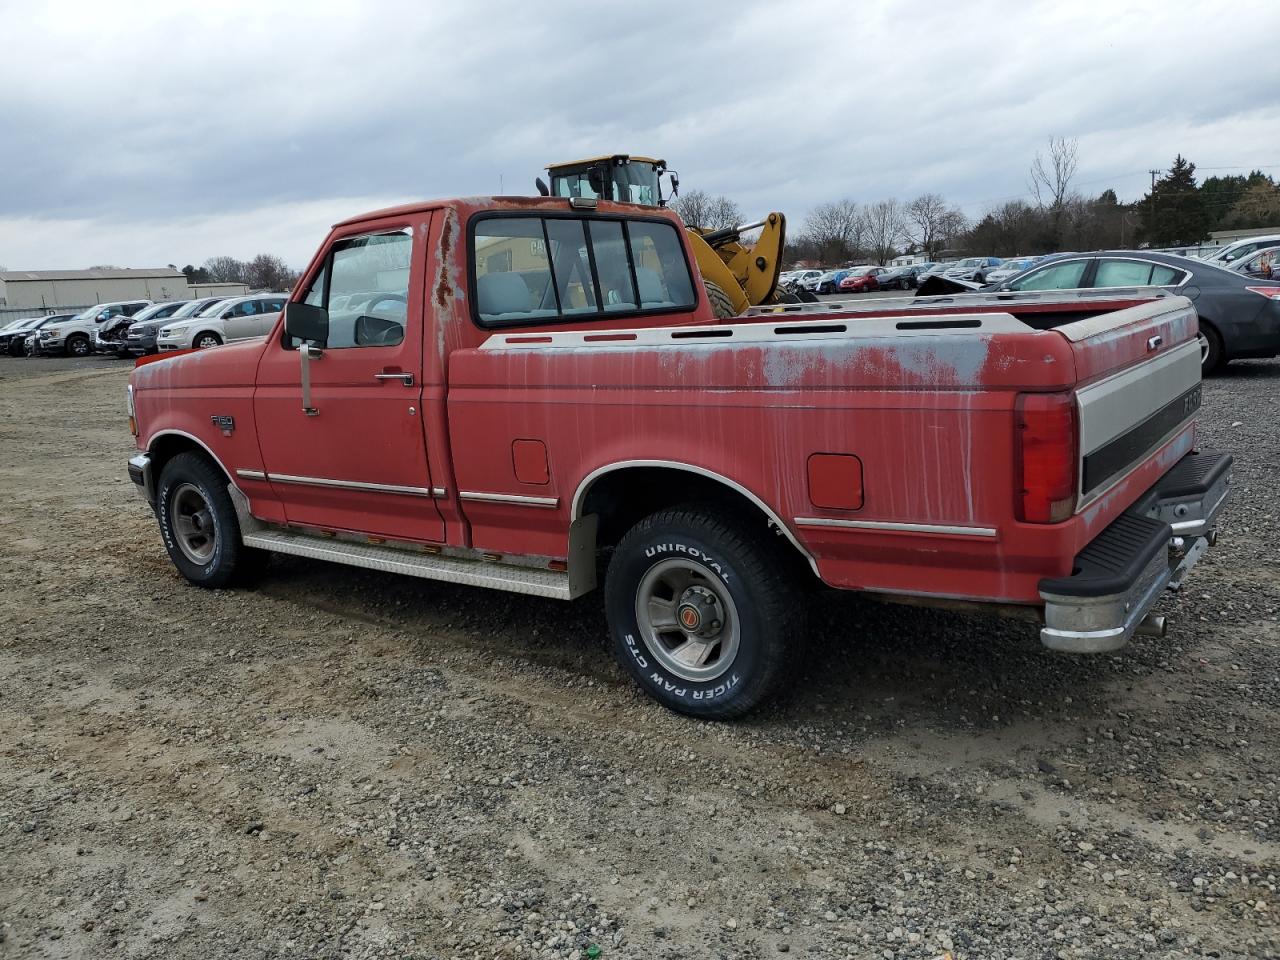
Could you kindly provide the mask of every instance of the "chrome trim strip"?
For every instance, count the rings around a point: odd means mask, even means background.
[[[432,496],[436,498],[440,498],[445,496],[447,491],[445,487],[432,487],[431,492]]]
[[[596,480],[607,473],[632,467],[657,467],[681,470],[703,476],[721,482],[746,498],[764,513],[776,529],[780,531],[808,562],[815,575],[820,577],[816,559],[800,542],[791,529],[761,498],[741,484],[713,471],[687,463],[665,460],[626,460],[604,465],[593,470],[579,483],[573,499],[570,518],[571,522],[580,518],[586,494]]]
[[[926,533],[987,538],[995,538],[998,532],[995,528],[968,526],[901,522],[849,520],[822,518],[795,518],[796,525],[803,527],[830,527],[867,530],[892,533]]]
[[[465,501],[505,503],[530,506],[553,508],[559,505],[559,498],[551,497],[539,497],[509,494],[490,493],[471,491],[460,491],[458,495],[459,499]]]
[[[267,477],[267,473],[261,471],[246,469],[236,469],[236,475],[245,479],[266,481]]]
[[[435,496],[433,488],[339,480],[334,479],[278,474],[268,474],[266,478],[273,482],[320,487],[428,497]]]

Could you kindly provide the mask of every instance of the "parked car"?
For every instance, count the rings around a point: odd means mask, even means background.
[[[802,288],[807,281],[815,281],[822,276],[823,271],[818,270],[806,269],[792,272],[791,276],[787,283],[787,288],[793,290],[797,288]]]
[[[310,262],[286,311],[282,334],[139,365],[131,373],[125,403],[137,447],[127,470],[159,520],[158,545],[191,584],[220,589],[252,575],[267,551],[324,559],[375,570],[569,600],[594,590],[598,565],[608,557],[602,604],[619,664],[647,694],[672,709],[708,719],[742,716],[787,684],[787,667],[805,663],[807,589],[818,585],[1041,619],[1040,641],[1055,650],[1094,653],[1119,649],[1137,632],[1162,633],[1151,607],[1211,549],[1233,471],[1231,455],[1194,451],[1201,382],[1193,307],[1152,289],[1123,296],[981,295],[964,304],[910,301],[806,311],[802,323],[780,323],[772,314],[718,321],[704,295],[684,226],[674,212],[598,200],[589,210],[548,198],[437,200],[347,219],[333,229]],[[328,307],[343,295],[378,288],[377,298],[355,310]],[[765,437],[767,456],[742,438]]]
[[[971,280],[980,284],[987,282],[987,274],[992,270],[999,267],[1003,262],[999,257],[984,256],[965,258],[947,268],[944,272],[945,277],[966,280]]]
[[[70,319],[75,314],[56,314],[52,315],[23,318],[12,322],[0,331],[0,353],[6,353],[15,357],[22,356],[25,352],[25,343],[27,336],[44,324],[53,321],[60,321]]]
[[[885,273],[878,278],[878,286],[882,289],[888,289],[897,288],[903,290],[913,289],[917,284],[919,276],[935,265],[931,263],[919,263],[887,268]]]
[[[156,345],[159,352],[209,348],[226,342],[264,336],[270,332],[282,310],[287,294],[260,294],[251,296],[230,298],[221,302],[218,306],[198,316],[162,326],[158,331]]]
[[[132,316],[121,314],[99,324],[94,333],[93,341],[95,352],[110,354],[126,359],[130,354],[127,338],[128,331],[134,323],[149,320],[161,320],[172,317],[190,301],[181,300],[154,303]]]
[[[167,324],[183,321],[202,315],[227,299],[223,297],[207,297],[185,302],[168,317],[145,317],[140,313],[127,328],[125,338],[127,350],[134,357],[157,353],[156,341],[159,329]]]
[[[883,267],[868,265],[853,267],[849,272],[840,282],[838,286],[840,293],[857,293],[874,291],[879,289],[878,278],[886,272]]]
[[[988,271],[985,277],[987,283],[1000,283],[1013,277],[1031,268],[1040,258],[1025,257],[1025,258],[1006,259],[997,267]]]
[[[1264,235],[1241,239],[1219,249],[1204,257],[1205,262],[1222,266],[1230,266],[1240,259],[1262,249],[1271,247],[1280,246],[1280,235]]]
[[[828,294],[836,292],[840,281],[849,273],[849,269],[838,269],[823,272],[816,278],[811,278],[802,284],[803,288],[815,294]]]
[[[1003,283],[987,287],[998,291],[1030,291],[1079,289],[1121,291],[1127,288],[1157,286],[1192,299],[1198,318],[1203,372],[1210,372],[1233,359],[1274,357],[1280,354],[1280,281],[1258,280],[1201,260],[1147,251],[1104,251],[1095,253],[1058,255]]]
[[[1236,259],[1230,268],[1235,272],[1256,279],[1275,279],[1280,280],[1280,246],[1262,248],[1250,255]]]
[[[93,351],[93,337],[98,325],[118,316],[132,316],[151,304],[151,300],[133,300],[97,304],[64,322],[43,326],[36,344],[37,354],[56,355],[89,356]]]
[[[37,356],[39,352],[39,339],[41,331],[50,324],[63,323],[73,319],[76,315],[55,315],[41,318],[22,332],[23,336],[15,338],[11,345],[11,354],[30,357]],[[21,340],[20,345],[16,342]]]

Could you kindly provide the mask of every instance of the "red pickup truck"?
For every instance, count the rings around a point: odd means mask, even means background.
[[[592,591],[605,556],[604,600],[616,656],[646,692],[676,711],[717,719],[744,714],[779,688],[805,641],[806,588],[819,584],[913,602],[982,608],[1037,620],[1046,646],[1075,653],[1117,649],[1137,632],[1164,632],[1151,607],[1211,546],[1231,475],[1230,455],[1195,451],[1200,371],[1196,313],[1186,299],[1150,289],[956,296],[844,306],[780,304],[721,322],[712,315],[679,219],[669,211],[574,198],[477,198],[410,204],[338,223],[307,268],[272,334],[261,338],[138,364],[129,383],[129,415],[139,450],[128,470],[154,508],[168,553],[185,578],[206,588],[233,585],[271,551],[434,579],[570,600]]]

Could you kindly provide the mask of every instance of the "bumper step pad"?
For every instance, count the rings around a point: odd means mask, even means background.
[[[1229,492],[1233,457],[1224,453],[1188,454],[1077,555],[1070,576],[1043,579],[1038,588],[1045,605],[1041,641],[1051,649],[1080,653],[1115,651],[1129,641],[1165,589],[1177,588],[1216,538],[1215,523]]]

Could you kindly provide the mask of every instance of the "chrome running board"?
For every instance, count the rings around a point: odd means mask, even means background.
[[[504,590],[521,594],[568,600],[594,589],[594,564],[584,565],[590,567],[590,582],[572,582],[570,572],[508,564],[487,560],[415,552],[408,548],[358,543],[278,529],[260,529],[242,532],[244,546],[285,554],[335,562],[370,569],[473,586]]]

